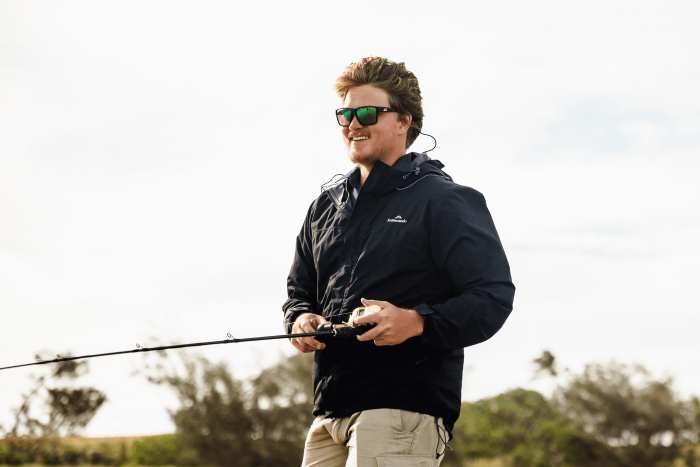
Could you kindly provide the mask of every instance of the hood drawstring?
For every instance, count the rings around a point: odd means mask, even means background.
[[[417,175],[420,173],[420,167],[415,167],[415,169],[407,174],[403,176],[404,181],[408,176],[412,174]]]

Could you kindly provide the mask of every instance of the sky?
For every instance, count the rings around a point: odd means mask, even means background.
[[[680,396],[700,395],[700,308],[696,299],[700,255],[699,174],[700,168],[700,35],[698,2],[601,1],[385,2],[333,2],[123,1],[119,2],[0,0],[0,366],[31,362],[37,352],[85,354],[131,349],[140,346],[279,334],[294,243],[308,207],[331,176],[351,169],[333,112],[341,104],[332,87],[335,79],[349,63],[373,55],[404,62],[419,78],[425,113],[424,130],[438,140],[431,154],[457,182],[483,192],[506,251],[517,290],[512,316],[491,340],[466,350],[463,398],[470,402],[521,386],[548,393],[568,377],[533,379],[533,360],[548,349],[572,375],[594,362],[642,363],[658,378],[673,377]],[[168,410],[178,406],[169,390],[148,383],[143,375],[144,354],[90,360],[90,374],[81,381],[105,392],[109,399],[85,431],[86,436],[148,435],[175,431]],[[294,351],[288,341],[214,346],[200,350],[209,359],[227,362],[237,378],[247,378]],[[8,427],[33,374],[40,374],[44,366],[0,371],[0,423]],[[431,149],[432,140],[421,135],[410,150]]]

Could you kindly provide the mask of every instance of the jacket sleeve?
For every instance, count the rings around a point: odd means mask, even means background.
[[[294,258],[287,281],[288,298],[283,305],[284,319],[283,323],[286,333],[291,333],[293,324],[297,317],[305,312],[319,314],[317,303],[317,276],[312,251],[311,224],[312,214],[317,203],[313,203],[309,209],[301,230],[297,237]]]
[[[494,224],[482,194],[468,187],[456,185],[447,190],[436,205],[432,214],[430,246],[433,259],[454,291],[454,296],[443,303],[435,304],[422,304],[415,307],[416,311],[424,317],[424,331],[422,335],[422,342],[434,348],[447,350],[467,347],[485,341],[494,335],[502,326],[512,310],[515,288],[512,282],[508,262]]]

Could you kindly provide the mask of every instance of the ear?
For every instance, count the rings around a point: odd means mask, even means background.
[[[412,115],[408,114],[406,115],[399,115],[398,117],[399,125],[398,129],[399,129],[398,133],[399,135],[403,135],[407,133],[411,125],[412,121]]]

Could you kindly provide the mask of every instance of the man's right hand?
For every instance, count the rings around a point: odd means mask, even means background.
[[[311,313],[304,313],[297,317],[293,325],[292,330],[292,334],[316,332],[319,325],[328,322],[321,316]],[[291,341],[292,345],[302,353],[309,353],[318,350],[325,349],[326,345],[318,341],[313,337],[302,337],[300,338],[292,338]]]

